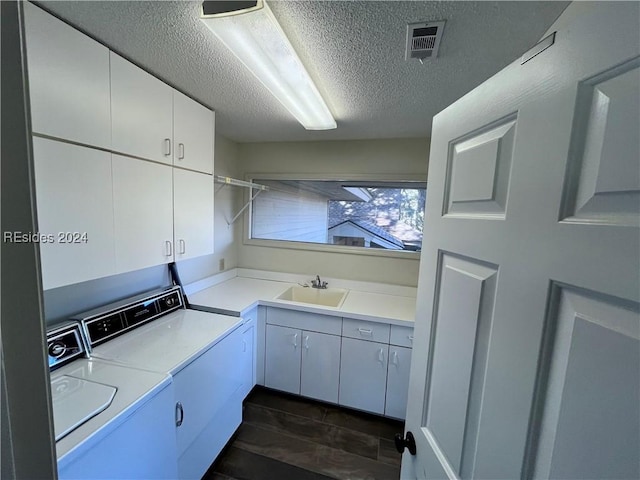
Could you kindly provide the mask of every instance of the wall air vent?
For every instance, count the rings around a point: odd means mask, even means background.
[[[435,22],[425,22],[408,24],[407,29],[407,42],[405,60],[416,58],[423,62],[424,59],[437,57],[445,21],[437,21]]]

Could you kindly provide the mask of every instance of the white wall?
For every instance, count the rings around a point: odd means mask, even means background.
[[[243,174],[301,174],[356,175],[360,176],[385,174],[394,175],[419,175],[426,179],[429,150],[429,142],[427,138],[415,139],[367,140],[351,141],[272,143],[239,144],[239,155]],[[412,286],[417,286],[419,262],[418,255],[411,259],[281,248],[247,245],[241,239],[238,252],[238,267],[314,275],[357,280],[390,283]]]

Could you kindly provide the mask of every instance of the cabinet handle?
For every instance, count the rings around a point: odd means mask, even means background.
[[[414,337],[413,335],[408,335],[407,337],[411,343],[412,341],[413,343]]]
[[[184,411],[183,406],[180,401],[176,403],[176,407],[175,416],[176,426],[179,427],[183,424],[184,416]]]
[[[169,138],[165,138],[164,143],[165,141],[165,151],[164,155],[166,156],[170,156],[171,154],[171,139]]]
[[[242,341],[243,345],[243,349],[242,351],[243,353],[247,351],[247,344],[245,340]]]
[[[166,256],[168,257],[172,256],[173,253],[172,248],[172,242],[170,241],[165,241],[166,252]]]
[[[393,365],[398,366],[398,355],[397,351],[393,351],[391,362]]]
[[[384,350],[381,348],[378,353],[378,361],[383,364],[384,364]]]
[[[372,329],[358,328],[358,332],[362,335],[365,335],[372,336],[373,333]]]
[[[180,239],[179,241],[180,247],[180,254],[185,254],[186,252],[186,243],[184,239]]]
[[[179,143],[179,154],[178,158],[179,160],[183,160],[185,157],[185,147],[183,143]]]
[[[294,339],[294,345],[293,343],[294,349],[297,349],[298,346],[297,341],[298,334],[295,334],[293,335]]]
[[[308,350],[309,349],[308,340],[309,342],[309,337],[307,334],[304,338],[304,348]]]

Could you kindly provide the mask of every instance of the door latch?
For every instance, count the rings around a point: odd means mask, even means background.
[[[416,455],[416,444],[415,439],[411,431],[408,431],[405,438],[403,438],[401,433],[399,433],[394,436],[394,440],[395,446],[397,451],[401,454],[403,453],[405,448],[407,448],[411,455]]]

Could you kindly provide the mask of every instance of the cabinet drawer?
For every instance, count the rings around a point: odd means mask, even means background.
[[[267,311],[266,323],[276,325],[310,331],[337,335],[341,335],[342,322],[342,318],[293,310],[274,308],[268,308]]]
[[[342,336],[382,343],[389,343],[390,329],[390,325],[388,324],[373,322],[344,318],[343,321],[342,332]]]
[[[406,327],[394,325],[391,325],[390,334],[390,344],[393,345],[412,348],[413,344],[413,335],[414,329],[411,327]]]

